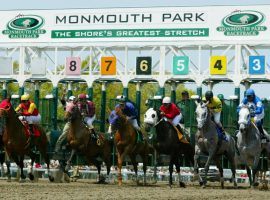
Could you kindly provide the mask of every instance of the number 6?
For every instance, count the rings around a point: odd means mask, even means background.
[[[142,60],[140,63],[140,67],[141,71],[147,71],[148,69],[148,64],[147,60]]]

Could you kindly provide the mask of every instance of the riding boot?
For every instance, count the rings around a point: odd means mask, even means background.
[[[268,138],[265,136],[264,131],[262,127],[262,125],[257,125],[257,127],[260,133],[260,136],[262,143],[269,142]]]
[[[180,133],[184,135],[184,132],[180,124],[177,124],[176,127],[179,131]]]
[[[30,136],[29,141],[30,150],[33,152],[34,152],[34,146],[35,148],[34,139],[34,129],[33,124],[29,124],[30,135],[29,138]]]

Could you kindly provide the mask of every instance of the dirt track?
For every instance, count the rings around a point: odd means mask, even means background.
[[[47,199],[45,200],[54,199],[54,200],[61,199],[127,199],[193,199],[191,200],[200,199],[200,200],[207,199],[261,199],[270,199],[270,190],[266,191],[261,191],[257,189],[248,189],[246,185],[241,185],[239,189],[232,189],[231,184],[230,184],[225,187],[228,188],[223,190],[218,187],[218,183],[209,183],[209,187],[205,189],[201,189],[197,184],[193,185],[188,185],[187,188],[180,188],[175,185],[171,190],[168,186],[166,182],[161,182],[154,185],[150,185],[145,187],[141,186],[136,186],[136,184],[132,182],[124,183],[124,185],[120,187],[116,184],[102,185],[95,184],[93,180],[78,180],[77,182],[65,183],[50,183],[44,179],[35,184],[28,181],[25,183],[19,183],[14,180],[10,183],[6,182],[6,180],[0,180],[0,199]]]

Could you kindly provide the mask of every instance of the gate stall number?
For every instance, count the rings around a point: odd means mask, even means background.
[[[81,75],[81,58],[79,57],[67,57],[66,60],[66,75]]]

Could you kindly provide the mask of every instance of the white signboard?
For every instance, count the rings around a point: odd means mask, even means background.
[[[47,67],[46,69],[47,63],[47,59],[45,58],[36,57],[32,59],[31,64],[31,71],[32,75],[46,75],[46,71]]]
[[[12,73],[12,58],[10,57],[0,57],[0,75],[11,75]]]
[[[32,10],[0,11],[0,15],[1,19],[0,24],[1,31],[0,36],[0,43],[15,42],[29,43],[36,42],[52,43],[67,42],[93,42],[124,41],[128,42],[137,41],[205,41],[217,41],[227,43],[244,43],[248,41],[256,41],[269,40],[270,30],[270,5],[254,6],[226,6],[192,7],[176,7],[154,8],[123,8],[101,9],[83,9],[49,10]]]

